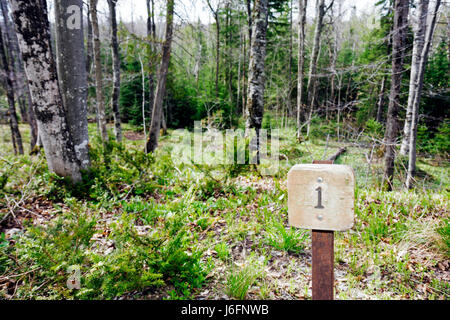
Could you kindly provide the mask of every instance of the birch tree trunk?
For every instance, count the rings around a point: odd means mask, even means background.
[[[253,20],[249,67],[247,103],[246,110],[247,115],[246,120],[246,128],[250,129],[254,128],[256,131],[256,137],[257,163],[260,163],[259,155],[260,153],[259,135],[262,124],[264,109],[265,74],[265,66],[266,48],[267,42],[266,38],[268,21],[268,0],[255,0],[252,20]]]
[[[35,110],[39,132],[39,136],[44,148],[49,170],[63,177],[69,177],[76,183],[81,180],[80,165],[76,155],[70,131],[65,114],[59,88],[55,62],[51,51],[50,40],[50,31],[46,4],[45,0],[30,1],[26,0],[11,0],[12,14],[24,63],[24,67],[30,87],[33,101],[35,105]]]
[[[100,40],[98,20],[97,13],[97,6],[98,0],[89,0],[89,7],[92,26],[93,32],[93,48],[95,71],[96,93],[97,111],[98,125],[101,137],[104,142],[108,140],[108,135],[106,126],[106,122],[105,107],[103,95],[103,80],[101,60],[100,49]]]
[[[325,13],[325,0],[317,0],[316,5],[316,15],[313,48],[312,47],[311,59],[308,78],[307,89],[308,122],[307,127],[307,135],[309,135],[310,123],[314,107],[316,90],[315,91],[316,83],[316,79],[317,67],[319,56],[321,36],[322,31],[323,27],[323,20]]]
[[[110,15],[110,21],[111,43],[113,66],[113,90],[111,100],[112,107],[114,119],[115,129],[115,136],[117,141],[120,142],[122,141],[122,137],[121,120],[119,108],[120,82],[120,61],[119,48],[117,36],[117,29],[116,8],[117,0],[108,0],[109,11]]]
[[[417,14],[417,20],[415,28],[412,58],[411,67],[408,102],[403,132],[403,138],[400,150],[400,154],[404,156],[408,154],[410,141],[413,112],[413,105],[418,89],[418,80],[420,64],[422,56],[422,52],[425,44],[425,34],[427,26],[428,6],[430,0],[419,0],[419,4]]]
[[[87,85],[86,64],[84,46],[83,17],[82,13],[83,5],[82,0],[62,0],[55,1],[54,5],[56,24],[56,49],[57,65],[59,84],[63,105],[66,111],[66,116],[77,157],[81,165],[81,169],[88,169],[90,165],[89,152],[89,143],[87,113]]]
[[[305,34],[306,16],[307,0],[298,0],[299,10],[299,16],[298,41],[298,67],[297,90],[297,138],[300,138],[301,132],[301,122],[305,119],[304,115],[302,116],[303,107],[302,103],[303,91],[304,67],[305,53]]]
[[[342,1],[339,1],[338,14],[336,18],[331,21],[330,25],[331,29],[330,42],[329,49],[330,69],[331,73],[330,86],[330,96],[328,100],[325,105],[326,111],[325,109],[326,120],[329,120],[329,107],[332,106],[333,110],[336,106],[335,100],[336,96],[336,80],[337,72],[336,67],[338,56],[339,37],[342,12]],[[330,15],[333,16],[333,14]]]
[[[12,139],[15,154],[19,153],[21,155],[24,153],[22,139],[20,132],[18,123],[18,119],[15,106],[14,87],[14,72],[13,67],[11,64],[11,54],[9,54],[9,60],[7,59],[7,55],[5,51],[5,45],[3,41],[3,32],[0,28],[0,56],[3,69],[4,72],[3,81],[6,92],[9,109],[8,110],[9,119]],[[9,47],[9,42],[5,44]],[[11,52],[9,49],[9,53]]]
[[[155,63],[154,58],[155,60],[156,49],[154,43],[156,39],[156,28],[154,14],[154,4],[153,0],[146,0],[148,18],[147,16],[147,36],[150,42],[149,47],[149,60],[148,64],[149,68],[149,106],[153,106],[155,90]]]
[[[216,9],[213,9],[213,8],[209,0],[207,0],[207,3],[214,17],[216,24],[216,45],[215,43],[216,51],[216,55],[215,59],[216,59],[215,81],[215,90],[216,98],[218,98],[218,84],[219,80],[220,64],[220,29],[219,8],[219,4],[218,4]]]
[[[149,137],[147,144],[146,152],[154,152],[158,146],[158,142],[161,125],[163,101],[165,93],[166,82],[171,53],[171,49],[173,33],[174,0],[167,0],[166,24],[165,37],[162,50],[162,58],[157,80],[157,88],[153,106],[151,123]]]
[[[412,106],[413,112],[411,124],[409,151],[409,156],[407,176],[405,184],[407,188],[411,188],[413,184],[413,179],[416,169],[416,149],[417,131],[419,112],[420,101],[426,65],[436,23],[438,10],[440,6],[441,0],[436,0],[430,23],[426,28],[426,33],[418,70],[417,81],[417,86]]]
[[[393,186],[395,151],[398,129],[399,98],[400,94],[403,65],[405,38],[407,27],[407,23],[409,7],[409,0],[396,0],[394,6],[394,25],[393,32],[392,55],[392,61],[391,84],[388,109],[386,125],[386,129],[384,141],[386,146],[384,176],[384,180],[387,184],[387,190],[391,191]]]
[[[292,89],[292,73],[293,61],[292,57],[293,51],[293,13],[292,15],[293,7],[293,2],[294,1],[290,0],[289,7],[289,36],[288,59],[288,88],[286,104],[286,126],[287,124],[287,119],[293,114],[292,105],[291,107]]]

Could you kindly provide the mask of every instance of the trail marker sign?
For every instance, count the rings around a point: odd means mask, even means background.
[[[342,231],[352,228],[354,221],[354,173],[351,167],[344,165],[322,164],[301,164],[293,166],[288,174],[288,206],[289,224],[296,227],[315,230]]]
[[[288,205],[289,225],[296,227],[312,229],[312,300],[332,300],[334,296],[334,231],[342,231],[350,229],[354,223],[354,190],[355,182],[354,173],[351,167],[343,165],[333,165],[333,159],[323,161],[315,161],[311,164],[302,164],[293,166],[288,174]]]

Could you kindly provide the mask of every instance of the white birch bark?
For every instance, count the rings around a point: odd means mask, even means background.
[[[49,170],[63,177],[69,177],[75,182],[81,181],[80,165],[76,155],[70,131],[68,125],[60,94],[55,62],[50,48],[50,30],[46,5],[46,1],[42,0],[31,1],[25,0],[11,0],[12,14],[24,63],[24,67],[29,84],[32,97],[35,107],[39,136],[44,148]]]
[[[297,90],[297,138],[299,138],[301,134],[301,124],[302,118],[301,114],[303,107],[302,103],[303,91],[304,68],[305,50],[305,34],[306,16],[307,0],[298,0],[299,10],[299,17],[298,25],[299,23],[298,32],[298,67]]]
[[[262,122],[264,110],[265,73],[265,62],[267,41],[266,37],[268,21],[268,0],[255,0],[252,21],[252,35],[250,51],[250,56],[248,78],[248,88],[246,112],[246,129],[256,129],[256,163],[260,164],[260,130],[262,126]],[[254,146],[254,140],[249,143]]]
[[[111,44],[112,55],[113,65],[113,90],[111,100],[115,127],[115,131],[114,129],[116,139],[118,142],[122,142],[122,137],[121,120],[119,108],[120,82],[120,64],[119,47],[117,35],[117,29],[116,8],[117,0],[108,0],[109,11],[110,15],[110,22]]]
[[[310,124],[314,107],[315,102],[316,88],[316,79],[317,67],[319,56],[321,37],[323,26],[323,20],[325,13],[325,0],[317,0],[316,5],[316,15],[313,47],[312,49],[310,66],[308,75],[307,90],[307,99],[308,113],[307,136],[309,136]]]
[[[251,43],[248,82],[247,107],[246,109],[247,117],[247,128],[261,129],[264,107],[265,74],[266,38],[268,15],[268,0],[256,0],[254,5],[253,16],[252,36]]]
[[[419,4],[417,12],[414,34],[414,39],[410,76],[409,91],[408,102],[403,132],[403,138],[400,150],[400,155],[408,155],[409,147],[411,132],[411,128],[413,113],[413,105],[418,89],[419,84],[418,81],[420,62],[422,57],[422,53],[425,43],[425,34],[427,26],[428,6],[430,0],[419,0]]]
[[[418,70],[417,81],[417,88],[412,106],[413,113],[412,114],[410,137],[408,156],[409,159],[408,164],[407,176],[405,184],[407,188],[411,188],[413,184],[413,179],[416,169],[416,149],[417,131],[419,112],[420,101],[426,64],[427,63],[429,51],[431,44],[435,28],[437,18],[437,14],[442,0],[436,0],[435,6],[431,18],[430,24],[426,28],[426,33]]]

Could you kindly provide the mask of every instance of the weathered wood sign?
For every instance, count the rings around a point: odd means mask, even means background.
[[[344,165],[320,164],[300,164],[292,167],[288,174],[288,206],[289,224],[296,227],[317,230],[342,231],[352,228],[354,221],[354,173],[351,167]]]
[[[312,229],[312,300],[332,300],[334,296],[333,290],[334,278],[334,231],[342,231],[352,228],[354,221],[354,173],[351,167],[343,165],[333,165],[334,159],[322,161],[315,161],[311,164],[303,164],[294,166],[288,173],[288,206],[289,224],[296,227]]]

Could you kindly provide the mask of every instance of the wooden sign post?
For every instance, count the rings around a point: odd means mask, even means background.
[[[325,161],[314,161],[313,164],[296,165],[288,172],[288,203],[289,225],[312,230],[312,300],[332,300],[334,283],[334,231],[342,231],[350,229],[354,222],[354,173],[351,167],[343,165],[334,165],[332,160]]]

